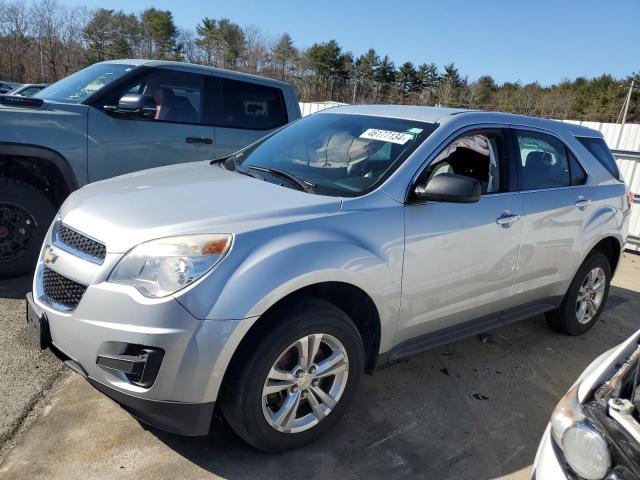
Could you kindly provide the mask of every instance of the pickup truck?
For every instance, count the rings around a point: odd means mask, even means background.
[[[301,116],[294,87],[288,83],[246,74],[179,62],[139,60],[115,60],[95,64],[71,75],[30,97],[0,95],[0,277],[10,277],[32,271],[44,236],[59,206],[71,192],[88,183],[135,171],[172,164],[227,156]]]

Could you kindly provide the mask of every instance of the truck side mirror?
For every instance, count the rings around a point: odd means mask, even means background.
[[[128,93],[121,97],[117,106],[103,106],[104,111],[115,116],[132,117],[153,118],[156,113],[156,107],[155,102],[152,97],[140,94]]]

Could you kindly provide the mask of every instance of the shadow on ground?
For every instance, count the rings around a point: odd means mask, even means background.
[[[0,299],[23,299],[27,292],[31,291],[31,284],[33,276],[31,275],[26,275],[21,277],[4,279],[0,279]]]

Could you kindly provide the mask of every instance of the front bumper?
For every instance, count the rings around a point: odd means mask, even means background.
[[[188,436],[207,435],[209,431],[216,402],[198,403],[170,402],[144,399],[125,394],[87,377],[88,381],[98,390],[113,400],[141,421],[151,426],[167,432]]]
[[[559,455],[558,449],[553,443],[550,430],[550,425],[548,425],[544,433],[535,458],[533,466],[532,480],[556,480],[564,479],[571,480],[572,478],[566,472],[563,461]]]
[[[81,374],[96,388],[114,400],[145,423],[163,430],[184,435],[202,435],[208,433],[217,395],[228,359],[227,342],[242,321],[234,320],[225,321],[201,320],[195,318],[173,298],[156,301],[149,301],[128,287],[102,282],[88,287],[76,309],[72,311],[61,311],[41,298],[27,297],[37,315],[46,315],[51,344],[71,368]],[[164,356],[153,382],[148,388],[139,385],[123,372],[97,365],[98,356],[124,354],[131,345],[140,345],[163,350]]]

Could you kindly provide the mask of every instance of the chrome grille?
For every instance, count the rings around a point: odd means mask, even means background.
[[[59,224],[57,231],[57,237],[58,241],[67,246],[97,260],[101,263],[105,259],[106,253],[106,249],[105,245],[86,236],[70,228],[63,224]]]
[[[45,295],[52,301],[65,307],[72,309],[76,307],[80,301],[87,287],[71,280],[44,266],[42,274],[42,288]]]

